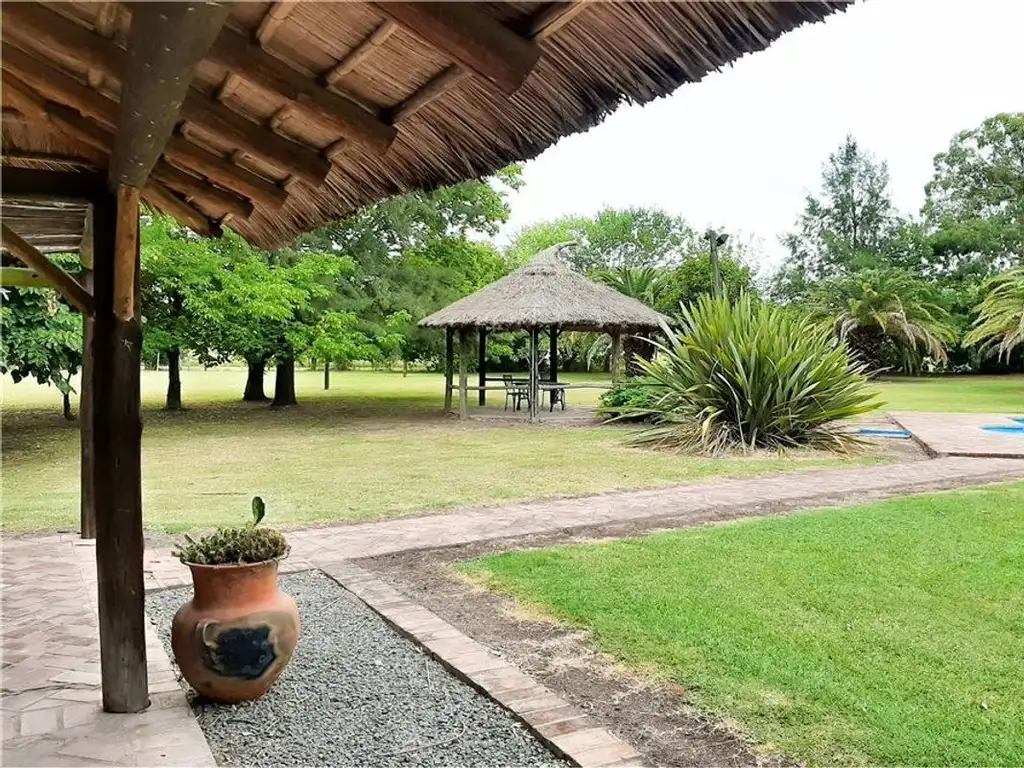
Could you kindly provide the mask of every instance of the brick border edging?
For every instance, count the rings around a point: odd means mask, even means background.
[[[555,754],[582,768],[645,765],[641,754],[630,745],[600,726],[583,712],[496,655],[492,651],[373,575],[345,560],[317,563],[316,567],[357,597],[398,632],[421,647],[457,677],[508,711],[525,725],[532,734]]]

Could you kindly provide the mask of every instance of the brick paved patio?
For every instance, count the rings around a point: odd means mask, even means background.
[[[212,755],[176,681],[168,657],[151,629],[147,635],[152,708],[138,715],[109,715],[101,712],[96,611],[94,548],[70,534],[2,539],[2,582],[3,754],[3,765],[214,765]],[[283,570],[318,567],[330,573],[346,560],[396,552],[659,517],[671,518],[675,524],[695,524],[708,509],[728,509],[733,517],[759,513],[764,505],[779,502],[808,506],[846,494],[896,495],[935,488],[1024,478],[1024,461],[1008,459],[949,458],[889,465],[782,474],[774,476],[473,509],[366,524],[290,531],[293,552]],[[163,548],[146,551],[147,589],[189,584],[189,572]]]

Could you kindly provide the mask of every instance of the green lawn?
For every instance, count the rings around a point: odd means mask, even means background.
[[[143,460],[145,525],[174,532],[245,520],[250,496],[260,493],[268,503],[268,520],[277,525],[366,520],[444,508],[559,495],[572,495],[834,464],[842,461],[831,457],[790,455],[724,460],[680,457],[624,447],[622,427],[569,428],[492,425],[479,422],[461,423],[441,413],[443,378],[430,374],[350,372],[332,374],[332,390],[323,392],[321,373],[305,371],[298,374],[299,407],[280,411],[239,402],[245,374],[241,370],[184,371],[185,413],[167,413],[160,410],[167,374],[147,371],[143,375],[144,417]],[[78,521],[79,453],[77,427],[62,420],[56,392],[28,383],[12,384],[4,380],[3,433],[3,529],[10,530],[74,529]],[[570,403],[595,402],[598,390],[572,391]],[[597,378],[573,374],[565,376],[575,384]]]
[[[698,706],[738,723],[767,748],[812,764],[1024,765],[1024,483],[975,490],[913,497],[863,506],[663,534],[640,540],[498,555],[462,566],[473,575],[559,618],[591,629],[597,646],[634,666],[662,674],[690,689]]]
[[[878,382],[877,387],[886,410],[897,411],[968,412],[1015,414],[1024,414],[1024,375],[990,376],[893,377]]]

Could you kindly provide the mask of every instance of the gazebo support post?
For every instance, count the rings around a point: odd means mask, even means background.
[[[469,329],[462,326],[459,330],[459,393],[460,397],[459,408],[459,412],[460,418],[468,418],[468,359],[470,352]]]
[[[486,344],[488,333],[487,328],[480,328],[479,333],[478,356],[478,381],[479,385],[478,396],[478,404],[482,407],[486,405],[486,371],[487,363]]]
[[[93,450],[94,445],[93,424],[93,345],[95,321],[94,315],[86,314],[83,318],[83,353],[81,371],[79,418],[80,442],[80,536],[84,539],[96,539],[96,517]],[[80,251],[81,274],[80,279],[82,285],[89,293],[93,294],[93,240],[92,211],[91,206],[87,211]]]
[[[446,413],[450,413],[452,409],[453,369],[453,343],[454,329],[449,326],[446,330],[445,373],[445,390],[444,409]]]
[[[139,189],[120,186],[116,195],[110,193],[94,205],[94,286],[95,320],[91,342],[92,444],[94,496],[96,511],[96,553],[102,697],[104,711],[123,713],[139,712],[149,706],[145,633],[141,472],[141,433],[140,396],[141,334],[139,280]]]
[[[622,342],[620,330],[613,330],[611,334],[612,345],[610,363],[610,370],[613,383],[617,383],[621,376]]]
[[[529,360],[529,380],[530,402],[530,421],[537,421],[539,409],[539,403],[538,399],[539,393],[538,349],[539,345],[539,328],[533,325],[530,329]]]
[[[549,372],[549,379],[551,383],[557,383],[558,379],[558,340],[559,332],[556,324],[549,327],[549,357],[550,361]]]

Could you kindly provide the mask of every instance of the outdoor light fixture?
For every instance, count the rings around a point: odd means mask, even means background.
[[[712,278],[712,292],[715,297],[719,297],[723,295],[723,287],[717,249],[722,246],[727,242],[729,235],[726,233],[717,233],[713,230],[709,229],[705,236],[710,245],[710,255]]]

